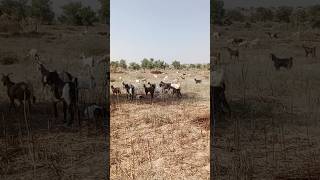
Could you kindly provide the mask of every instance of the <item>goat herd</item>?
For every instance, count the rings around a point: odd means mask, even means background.
[[[221,60],[221,52],[215,50],[212,54],[211,58],[213,63],[212,66],[211,76],[212,77],[212,90],[214,98],[213,106],[214,108],[214,116],[218,111],[225,115],[224,109],[227,109],[229,113],[231,112],[230,107],[226,99],[225,94],[226,86],[224,80],[224,68],[220,65],[222,65]],[[255,39],[251,41],[243,38],[232,38],[226,42],[235,47],[240,47],[236,48],[224,47],[221,49],[226,49],[228,53],[230,58],[238,61],[239,63],[240,49],[238,48],[242,47],[248,48],[249,46],[252,47],[257,45],[261,42],[260,39]],[[280,70],[281,67],[290,70],[293,65],[293,57],[281,58],[277,57],[274,53],[270,53],[270,57],[273,64],[275,70]],[[316,58],[316,46],[306,46],[304,43],[301,47],[305,53],[305,57],[309,57]],[[265,34],[272,40],[279,39],[279,33],[266,32]],[[212,37],[216,40],[219,40],[222,35],[220,32],[214,32]]]
[[[32,56],[34,63],[39,71],[41,75],[42,92],[44,93],[45,88],[49,86],[51,99],[53,104],[53,110],[55,119],[58,117],[57,104],[62,101],[63,105],[63,112],[64,116],[63,121],[65,126],[70,127],[73,123],[76,112],[79,118],[79,124],[80,122],[79,99],[79,95],[82,90],[93,90],[96,88],[96,84],[95,79],[91,73],[92,70],[90,70],[94,65],[93,61],[84,63],[87,68],[89,64],[90,76],[91,77],[87,78],[81,77],[81,78],[73,76],[70,72],[63,71],[59,73],[56,70],[52,71],[45,67],[45,65],[40,61],[40,57],[36,50],[30,50],[28,56]],[[10,100],[9,111],[10,112],[12,108],[16,109],[15,100],[19,101],[20,105],[25,104],[29,111],[32,111],[31,106],[31,101],[33,104],[41,98],[35,96],[33,86],[31,82],[13,82],[10,77],[11,77],[12,73],[6,74],[2,74],[2,78],[1,80],[3,84],[7,89],[7,94]],[[105,111],[103,108],[95,104],[88,106],[84,109],[85,116],[89,118],[102,116]],[[105,57],[103,57],[103,61],[105,62]],[[68,119],[68,115],[70,116]]]
[[[175,82],[162,82],[164,81],[169,77],[167,76],[157,84],[148,82],[147,85],[145,84],[147,82],[146,79],[140,80],[136,80],[135,83],[128,83],[122,82],[123,90],[125,91],[127,99],[131,100],[136,99],[141,99],[145,98],[150,94],[151,101],[153,98],[158,97],[168,94],[167,95],[171,94],[172,96],[173,97],[182,98],[181,88],[181,84],[176,80],[178,79],[172,80]],[[117,97],[122,94],[121,87],[117,87],[111,84],[111,88],[113,95],[117,96]],[[195,84],[199,84],[203,82],[201,81],[203,80],[194,78]],[[181,80],[185,80],[187,74],[184,73],[180,75]],[[140,81],[145,82],[145,83],[140,83],[142,82]],[[156,75],[153,76],[157,77]]]

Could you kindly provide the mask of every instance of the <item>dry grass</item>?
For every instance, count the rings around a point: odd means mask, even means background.
[[[197,70],[186,72],[193,75],[181,81],[182,87],[182,99],[178,99],[174,97],[169,97],[155,98],[152,103],[150,98],[129,102],[123,97],[112,97],[111,104],[111,179],[209,179],[209,118],[209,80],[204,80],[202,84],[196,86],[192,76],[204,77],[210,72]],[[168,81],[176,77],[176,71],[166,70],[164,74],[158,75],[157,78],[149,71],[129,71],[124,74],[111,74],[111,78],[115,80],[114,85],[120,87],[121,81],[132,82],[136,79],[146,78],[150,82],[158,84],[163,77],[169,76]]]
[[[213,44],[214,50],[222,52],[222,61],[227,71],[227,97],[230,102],[233,113],[231,117],[217,120],[215,143],[212,149],[214,157],[215,167],[214,171],[216,179],[319,179],[318,165],[320,161],[319,156],[319,135],[318,131],[319,125],[318,117],[319,113],[320,82],[318,69],[320,68],[319,58],[305,58],[304,51],[301,46],[304,40],[319,47],[319,44],[313,32],[301,34],[301,40],[293,38],[294,30],[285,30],[281,32],[279,40],[269,40],[264,33],[267,29],[259,26],[250,31],[239,28],[235,25],[226,30],[216,27],[220,31],[225,32],[226,36]],[[226,46],[224,39],[239,37],[251,39],[260,38],[262,44],[252,48],[240,48],[240,63],[230,60],[228,54],[219,48]],[[269,56],[271,52],[283,57],[294,57],[293,67],[290,71],[283,69],[276,71]],[[277,31],[277,23],[272,27]]]
[[[94,55],[103,55],[108,53],[108,43],[97,32],[104,31],[108,28],[102,24],[91,28],[87,34],[83,34],[84,27],[46,26],[41,26],[40,33],[26,33],[13,35],[6,37],[0,37],[1,44],[1,48],[9,52],[20,60],[8,65],[0,65],[0,71],[4,73],[12,73],[12,79],[14,82],[25,81],[29,81],[33,84],[37,98],[37,103],[33,105],[30,114],[27,110],[24,114],[23,107],[20,106],[18,110],[13,112],[8,112],[8,106],[9,104],[6,89],[1,82],[0,89],[0,148],[0,179],[104,179],[106,172],[107,142],[104,136],[102,123],[102,119],[98,119],[97,123],[83,119],[80,127],[76,118],[73,129],[65,128],[62,125],[62,108],[60,104],[58,110],[60,115],[58,119],[53,119],[52,107],[50,99],[51,98],[41,92],[40,73],[35,67],[32,59],[26,57],[28,51],[32,48],[38,49],[41,59],[50,70],[67,71],[76,76],[88,72],[82,66],[80,60],[81,53],[84,52],[89,56]],[[105,77],[105,68],[99,67],[95,69],[97,80],[96,78],[98,88],[96,92],[89,92],[82,102],[86,104],[95,102],[100,105],[106,104],[104,97],[104,90],[103,86]],[[1,53],[0,58],[6,54]],[[69,33],[72,28],[73,32]]]

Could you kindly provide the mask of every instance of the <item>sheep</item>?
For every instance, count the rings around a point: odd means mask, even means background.
[[[237,49],[232,49],[228,47],[225,47],[229,53],[230,55],[230,59],[232,59],[232,57],[236,57],[234,58],[237,59],[239,62],[239,50]]]
[[[291,69],[293,64],[293,57],[287,58],[279,58],[274,55],[275,54],[270,54],[271,58],[274,63],[274,68],[275,66],[276,70],[279,70],[281,66],[282,67],[283,67],[287,69]]]
[[[156,86],[155,84],[150,84],[152,83],[148,82],[149,86],[148,88],[145,84],[143,84],[143,88],[144,86],[146,97],[149,92],[151,96],[151,99],[153,99]]]
[[[201,80],[197,80],[196,78],[194,79],[196,84],[198,84],[199,82],[199,84],[203,81]]]
[[[112,85],[111,84],[111,88],[114,95],[120,95],[121,93],[121,91],[119,87],[115,87]]]
[[[308,47],[304,45],[301,46],[304,48],[305,52],[306,55],[304,56],[309,57],[309,53],[312,57],[316,57],[316,47],[315,46],[313,47]]]
[[[7,94],[10,100],[9,112],[11,109],[12,108],[16,109],[14,101],[16,98],[20,103],[20,104],[28,102],[28,106],[30,110],[31,108],[31,97],[32,99],[33,104],[34,104],[36,100],[35,95],[34,97],[33,92],[32,85],[24,82],[15,83],[11,81],[9,76],[13,73],[10,73],[6,75],[4,74],[2,74],[2,78],[1,80],[3,84],[3,85],[7,87]]]
[[[133,99],[135,95],[135,87],[131,84],[127,84],[123,82],[122,81],[123,87],[126,91],[127,93],[127,99],[129,99],[133,100]]]
[[[57,103],[59,102],[63,102],[63,108],[64,118],[63,122],[69,127],[73,124],[75,107],[76,109],[77,105],[77,96],[76,83],[74,82],[65,82],[60,78],[58,73],[55,71],[48,73],[47,80],[47,84],[51,87],[51,91],[53,96],[53,101],[54,115],[56,119],[58,116],[57,107]],[[70,119],[68,121],[67,118],[67,111],[68,110],[70,115]]]

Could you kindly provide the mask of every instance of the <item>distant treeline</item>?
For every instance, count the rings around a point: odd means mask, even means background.
[[[152,58],[149,59],[145,58],[141,61],[140,65],[139,63],[132,62],[128,64],[127,65],[126,60],[115,61],[111,61],[110,66],[111,64],[111,68],[116,69],[120,68],[125,69],[137,70],[144,69],[167,69],[171,68],[178,69],[182,69],[195,68],[200,69],[204,68],[208,69],[210,66],[210,64],[181,64],[180,61],[178,61],[176,60],[171,63],[171,66],[167,63],[161,60],[155,60]]]
[[[52,8],[52,0],[0,0],[0,16],[3,14],[9,15],[11,17],[15,17],[16,20],[21,21],[27,20],[29,18],[37,19],[40,24],[51,24],[60,23],[72,25],[83,25],[90,26],[94,23],[99,21],[103,23],[109,24],[109,6],[110,8],[109,0],[98,0],[101,5],[99,11],[95,12],[90,6],[85,6],[80,2],[73,1],[66,4],[61,7],[62,11],[61,15],[57,17],[56,16]]]
[[[274,22],[291,23],[294,25],[310,25],[314,28],[320,28],[320,3],[317,5],[306,7],[292,7],[288,6],[270,7],[259,7],[241,8],[225,9],[223,0],[211,0],[211,24],[227,25],[233,22],[249,22],[253,23],[258,22]]]

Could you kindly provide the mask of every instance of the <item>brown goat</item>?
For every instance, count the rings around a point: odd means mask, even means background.
[[[114,95],[120,95],[121,93],[121,91],[119,87],[117,87],[111,86],[112,91]]]
[[[22,104],[28,102],[28,106],[30,110],[31,106],[31,97],[33,101],[34,104],[36,100],[36,99],[33,95],[33,93],[31,87],[27,83],[23,82],[15,83],[10,80],[10,74],[6,75],[2,74],[2,78],[1,80],[3,84],[3,85],[7,87],[7,94],[10,100],[9,112],[10,110],[11,112],[11,108],[16,108],[14,101],[16,99]]]

